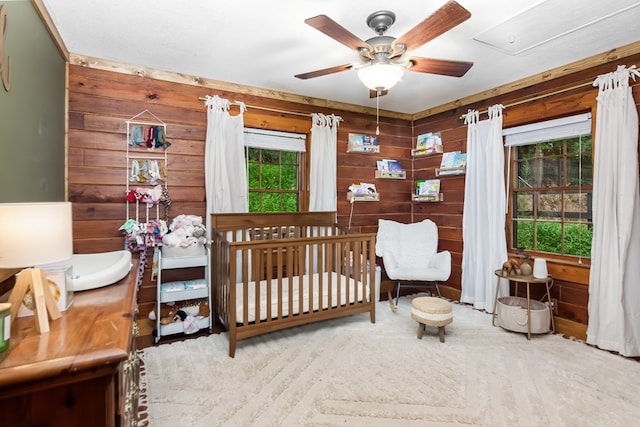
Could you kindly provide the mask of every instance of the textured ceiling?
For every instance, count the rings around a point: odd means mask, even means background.
[[[74,54],[271,90],[370,107],[377,105],[352,70],[307,80],[296,79],[293,75],[358,61],[357,53],[304,23],[307,18],[324,13],[364,41],[376,35],[366,24],[366,17],[374,11],[386,9],[396,13],[396,22],[385,35],[399,37],[443,5],[446,0],[376,0],[356,1],[334,0],[255,0],[233,1],[195,0],[180,3],[173,0],[112,0],[99,2],[82,0],[43,0],[68,50]],[[469,72],[460,78],[408,72],[387,96],[380,98],[380,109],[412,114],[518,80],[638,41],[640,33],[640,2],[625,0],[549,0],[538,2],[527,0],[458,0],[472,14],[471,18],[412,52],[410,55],[475,62]]]

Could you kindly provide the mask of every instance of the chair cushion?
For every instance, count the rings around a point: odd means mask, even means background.
[[[413,260],[420,261],[420,263],[428,263],[429,258],[435,254],[437,250],[438,240],[438,229],[434,222],[428,219],[422,221],[417,223],[407,224],[389,220],[379,219],[378,224],[378,230],[376,238],[376,255],[382,257],[385,252],[391,252],[403,258],[408,255]]]
[[[388,277],[393,280],[428,281],[445,281],[449,279],[451,264],[450,253],[446,250],[437,254],[438,237],[438,230],[436,224],[432,221],[427,219],[417,223],[407,224],[381,219],[379,223],[376,245],[376,255],[382,257],[386,272]]]

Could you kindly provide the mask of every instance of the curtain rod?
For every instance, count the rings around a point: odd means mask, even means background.
[[[245,107],[255,109],[285,114],[302,116],[303,117],[312,117],[312,113],[304,113],[292,111],[283,110],[265,107],[250,105],[245,105]],[[198,99],[202,101],[206,101],[206,97],[199,97]],[[233,104],[238,105],[240,104],[239,101],[234,101]]]
[[[529,98],[504,105],[504,109],[511,107],[541,99],[547,97],[563,93],[569,91],[587,86],[591,86],[593,82],[589,82],[581,84],[562,89],[544,94],[539,95]],[[459,119],[463,120],[468,114],[462,114]],[[489,111],[485,109],[486,110],[479,111],[479,114],[484,114]]]

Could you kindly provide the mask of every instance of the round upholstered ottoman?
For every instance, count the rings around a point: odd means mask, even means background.
[[[435,297],[417,297],[412,300],[412,306],[411,317],[418,322],[418,339],[421,339],[426,325],[438,327],[440,341],[444,343],[445,326],[452,322],[452,308],[451,303],[443,299]]]

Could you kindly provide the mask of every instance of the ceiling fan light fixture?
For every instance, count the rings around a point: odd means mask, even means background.
[[[365,86],[371,90],[378,91],[387,90],[393,87],[402,77],[404,73],[404,68],[400,66],[384,63],[377,64],[374,64],[358,69],[358,77]]]

